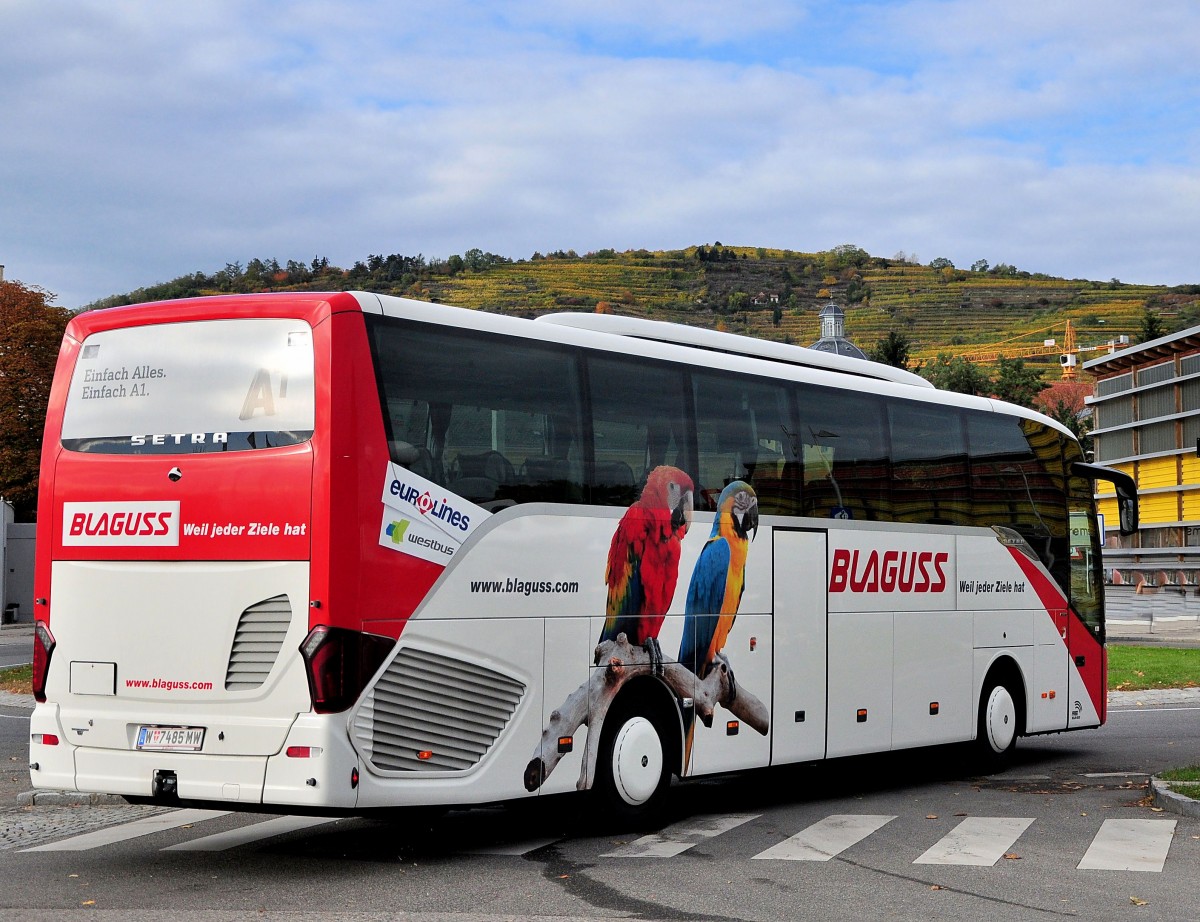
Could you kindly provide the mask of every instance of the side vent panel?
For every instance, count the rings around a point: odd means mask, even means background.
[[[524,693],[525,684],[493,670],[436,653],[405,647],[400,651],[365,698],[355,719],[355,736],[361,751],[377,770],[398,772],[421,771],[464,771],[480,761],[511,718]]]
[[[231,691],[251,690],[262,686],[276,661],[291,622],[292,611],[287,595],[279,595],[248,607],[240,616],[231,649],[224,689]]]

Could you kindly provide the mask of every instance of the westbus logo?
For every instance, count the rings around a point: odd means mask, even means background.
[[[401,501],[414,507],[422,516],[435,519],[466,532],[470,526],[470,516],[453,507],[447,497],[437,501],[428,490],[422,490],[417,487],[406,484],[397,479],[391,479],[389,493]]]
[[[67,546],[179,546],[179,501],[157,502],[86,502],[64,503],[62,545]]]
[[[833,593],[849,592],[854,593],[943,593],[948,585],[943,565],[949,561],[949,554],[945,552],[919,551],[872,550],[868,552],[839,548],[834,550],[831,566],[828,592]]]

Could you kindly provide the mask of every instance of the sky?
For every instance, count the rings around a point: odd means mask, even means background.
[[[964,268],[981,259],[1057,276],[1154,284],[1200,284],[1200,5],[1191,0],[866,0],[603,0],[514,0],[510,2],[330,0],[6,0],[0,7],[0,259],[6,278],[45,288],[66,308],[251,258],[308,261],[318,255],[345,269],[375,253],[444,258],[476,248],[517,259],[554,250],[671,249],[712,242],[816,252],[849,242],[879,256],[943,257]]]

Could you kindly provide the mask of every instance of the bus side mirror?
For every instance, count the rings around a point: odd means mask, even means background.
[[[1123,535],[1130,535],[1136,532],[1139,526],[1139,510],[1136,483],[1131,476],[1121,471],[1094,464],[1077,462],[1072,465],[1072,473],[1093,480],[1103,480],[1113,483],[1116,492],[1119,521],[1119,532]]]

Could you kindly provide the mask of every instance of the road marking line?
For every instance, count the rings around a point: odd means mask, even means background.
[[[52,843],[22,850],[28,852],[71,851],[82,851],[116,843],[170,829],[227,815],[224,811],[193,809],[180,809],[79,835]]]
[[[770,859],[804,861],[827,861],[877,831],[896,817],[889,815],[831,815],[784,841],[754,856],[753,859]]]
[[[660,833],[644,836],[616,850],[599,856],[606,858],[661,858],[674,857],[707,839],[712,838],[757,818],[759,814],[730,814],[703,818],[684,826],[672,826]]]
[[[1176,824],[1176,820],[1139,820],[1109,819],[1104,821],[1100,829],[1077,868],[1086,869],[1161,872],[1171,844]]]
[[[1148,777],[1149,773],[1145,772],[1101,772],[1099,773],[1084,773],[1084,777],[1096,779],[1101,778],[1120,777],[1118,778],[1135,777]]]
[[[288,815],[260,822],[167,847],[162,851],[220,851],[282,835],[294,831],[337,822],[341,818],[297,816]]]
[[[1005,855],[1025,830],[1034,822],[1034,818],[990,817],[968,817],[914,861],[914,864],[938,864],[988,867],[993,865]]]

